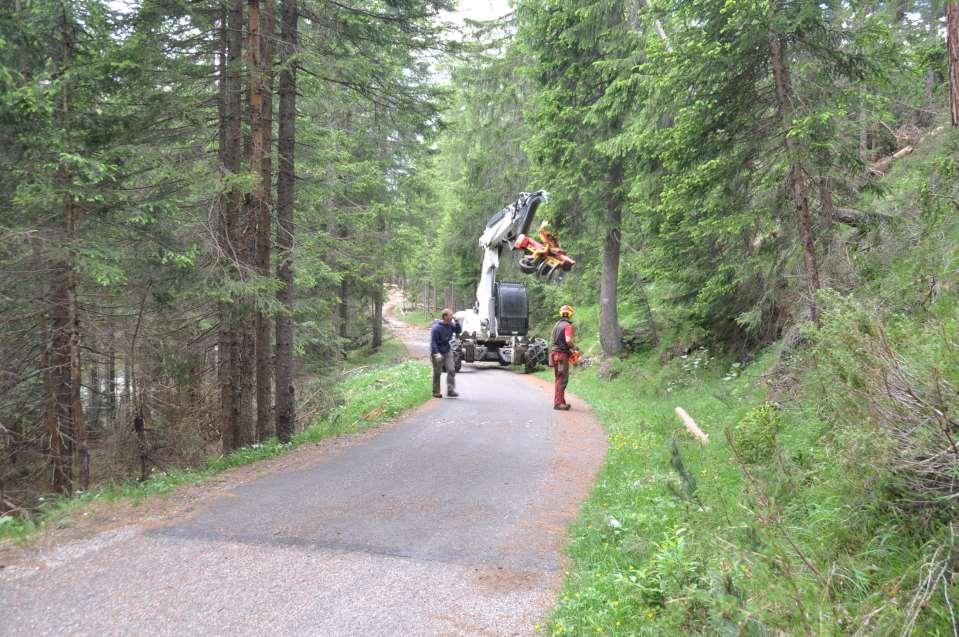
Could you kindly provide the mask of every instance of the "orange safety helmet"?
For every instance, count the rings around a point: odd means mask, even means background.
[[[574,308],[569,305],[563,305],[558,312],[561,317],[571,317],[574,312]]]

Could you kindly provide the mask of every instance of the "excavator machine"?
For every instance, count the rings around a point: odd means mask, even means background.
[[[544,339],[529,337],[529,312],[527,286],[522,283],[495,280],[503,249],[521,252],[520,271],[556,282],[574,267],[575,263],[561,248],[557,237],[546,221],[538,230],[540,242],[528,235],[539,206],[549,201],[546,191],[521,193],[518,199],[491,217],[479,239],[479,245],[484,253],[480,277],[476,290],[476,297],[473,308],[456,312],[453,317],[461,324],[462,332],[452,344],[455,352],[457,369],[465,362],[498,362],[502,365],[522,365],[528,373],[548,360],[548,344]]]

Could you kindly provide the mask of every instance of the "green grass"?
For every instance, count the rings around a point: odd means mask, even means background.
[[[364,367],[345,374],[337,386],[340,399],[334,407],[285,445],[273,437],[262,443],[239,449],[228,455],[209,457],[201,467],[156,473],[144,482],[132,481],[105,485],[69,498],[55,497],[48,499],[36,514],[24,517],[0,516],[0,540],[26,541],[47,525],[68,526],[71,517],[90,502],[110,502],[129,498],[135,503],[151,496],[167,493],[182,485],[199,483],[227,469],[278,456],[305,444],[318,442],[335,435],[355,432],[383,423],[430,399],[430,372],[424,364],[412,362],[369,368],[371,364],[398,352],[395,340],[389,348],[364,360]]]
[[[394,364],[402,362],[408,358],[408,353],[403,343],[388,334],[384,334],[383,346],[376,350],[367,349],[352,351],[347,354],[347,364],[349,369]]]
[[[776,358],[771,350],[747,367],[697,354],[662,365],[653,353],[616,362],[612,381],[600,380],[593,369],[575,370],[569,389],[587,401],[608,432],[610,445],[606,463],[570,534],[572,563],[562,593],[544,632],[551,635],[681,635],[853,634],[870,616],[867,634],[897,634],[932,547],[949,539],[947,526],[934,533],[888,508],[881,470],[866,464],[854,466],[852,449],[865,454],[877,438],[860,426],[843,433],[827,418],[818,392],[804,393],[779,410],[764,401],[767,392],[760,379]],[[917,629],[923,634],[952,634],[940,587],[921,617]],[[673,411],[681,405],[711,438],[705,446],[692,439]]]
[[[401,320],[407,324],[414,327],[430,327],[438,317],[438,312],[436,315],[428,314],[424,311],[418,309],[402,313],[398,315]]]
[[[618,364],[616,379],[601,381],[592,369],[574,372],[569,389],[590,403],[609,435],[610,446],[606,463],[570,534],[573,565],[548,627],[549,635],[594,635],[680,634],[688,628],[681,619],[683,605],[677,601],[692,591],[690,584],[703,575],[699,557],[690,548],[696,534],[691,531],[701,514],[671,464],[671,441],[675,436],[685,464],[699,484],[696,496],[701,499],[715,493],[733,493],[733,505],[741,482],[739,472],[731,465],[721,430],[757,402],[758,397],[751,387],[750,371],[725,382],[729,369],[714,360],[694,366],[688,359],[664,369],[651,357]],[[674,412],[676,405],[684,407],[711,437],[709,448],[704,450],[684,429]],[[703,462],[708,455],[716,462]]]

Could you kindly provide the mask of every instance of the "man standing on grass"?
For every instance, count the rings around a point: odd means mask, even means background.
[[[560,319],[555,325],[552,334],[552,347],[550,357],[550,361],[554,369],[555,384],[554,393],[554,410],[569,410],[570,406],[565,399],[565,392],[569,379],[570,360],[574,350],[574,330],[571,320],[573,309],[570,305],[564,305],[559,309]]]
[[[452,311],[447,308],[442,311],[441,319],[434,322],[431,331],[431,357],[433,368],[433,398],[442,398],[440,387],[440,374],[445,370],[447,377],[447,397],[454,397],[459,396],[455,389],[455,354],[450,347],[450,341],[454,334],[461,334],[461,326],[454,320]]]

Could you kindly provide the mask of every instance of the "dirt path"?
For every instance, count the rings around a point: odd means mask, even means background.
[[[429,334],[427,329],[410,326],[404,322],[400,310],[404,301],[403,292],[398,288],[393,287],[389,289],[386,302],[384,306],[384,319],[391,333],[395,335],[406,347],[410,358],[420,358],[424,360],[428,360],[429,344]]]
[[[461,398],[435,400],[391,426],[298,451],[283,458],[234,471],[145,506],[140,519],[131,505],[91,510],[97,520],[46,535],[34,548],[0,552],[0,634],[49,635],[155,634],[410,635],[529,635],[551,607],[561,580],[565,530],[588,491],[605,455],[605,436],[579,400],[570,413],[552,411],[548,384],[504,369],[465,367],[457,382]],[[426,332],[390,321],[412,352],[422,352]]]

